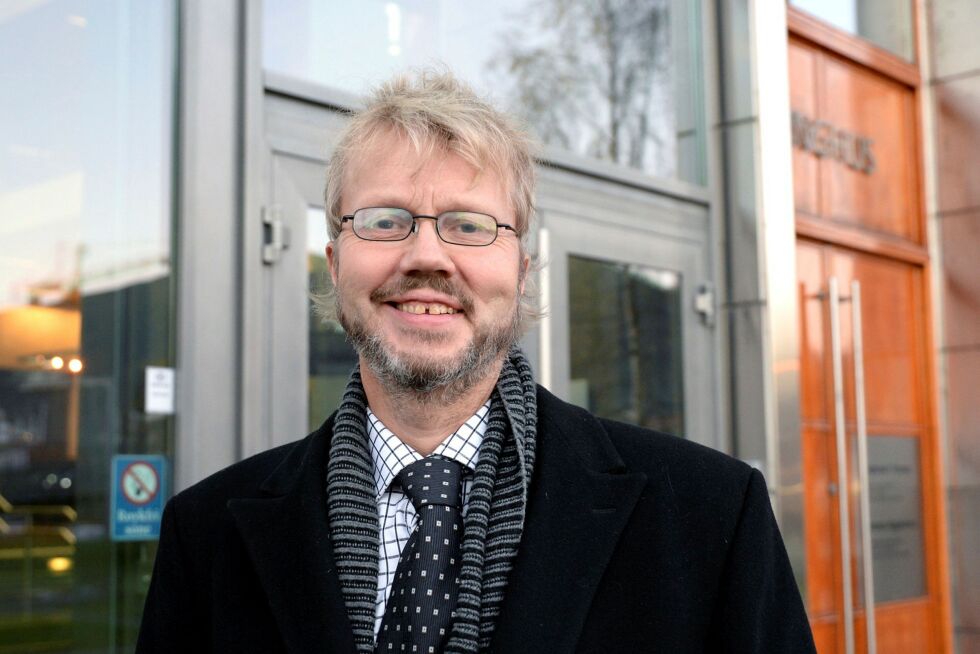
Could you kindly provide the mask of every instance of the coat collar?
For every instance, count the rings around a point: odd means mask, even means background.
[[[288,652],[325,651],[355,653],[353,635],[332,553],[325,495],[327,453],[333,421],[332,417],[321,428],[292,450],[260,487],[265,497],[229,500],[228,505],[251,558]]]
[[[538,393],[538,425],[536,461],[521,544],[508,583],[505,600],[491,647],[494,651],[507,653],[534,652],[562,653],[574,650],[602,575],[646,482],[646,474],[629,472],[600,422],[585,410],[565,404],[539,386]]]

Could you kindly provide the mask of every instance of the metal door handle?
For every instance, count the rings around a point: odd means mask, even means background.
[[[845,654],[854,654],[854,637],[850,539],[849,502],[847,467],[842,355],[839,312],[840,298],[837,277],[831,277],[828,281],[833,377],[837,463],[839,517],[840,527],[840,543],[843,603],[843,622],[845,641]]]
[[[876,654],[876,631],[870,509],[870,496],[867,429],[864,386],[863,341],[860,282],[851,280],[852,341],[855,395],[855,412],[857,439],[857,462],[860,490],[862,581],[866,626],[867,654]],[[851,549],[849,507],[849,481],[847,469],[847,448],[840,325],[840,306],[841,300],[837,277],[831,277],[828,281],[830,317],[837,458],[838,498],[840,523],[842,583],[845,648],[846,654],[853,654],[855,646],[851,567]]]
[[[869,464],[868,459],[868,442],[865,405],[861,297],[860,282],[852,279],[851,286],[851,298],[852,316],[856,427],[858,444],[857,459],[860,482],[860,501],[862,544],[862,564],[867,647],[867,654],[876,654],[876,645],[875,612],[870,507]]]
[[[291,231],[282,218],[282,212],[278,206],[264,208],[262,213],[263,233],[262,259],[265,264],[276,264],[280,259],[284,250],[288,249],[291,243]]]

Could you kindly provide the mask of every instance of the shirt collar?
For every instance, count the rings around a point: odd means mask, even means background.
[[[400,439],[382,423],[380,419],[368,407],[367,412],[367,425],[373,465],[374,480],[378,499],[389,489],[392,481],[404,467],[424,457]],[[453,433],[443,440],[433,453],[455,460],[470,471],[475,472],[479,457],[479,448],[483,441],[487,426],[490,404],[489,400]]]

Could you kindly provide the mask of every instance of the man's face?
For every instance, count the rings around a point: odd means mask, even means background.
[[[474,247],[447,244],[438,237],[434,221],[422,219],[417,222],[416,232],[401,242],[375,242],[362,240],[354,234],[350,223],[345,224],[336,242],[326,246],[336,292],[338,316],[363,361],[384,382],[395,385],[395,390],[426,392],[439,388],[461,392],[492,371],[493,363],[520,337],[520,300],[527,263],[515,233],[503,229],[490,246]],[[434,150],[428,158],[420,157],[403,137],[393,134],[380,137],[353,162],[344,183],[342,208],[345,215],[366,207],[400,207],[417,214],[435,216],[449,210],[470,210],[494,216],[500,224],[515,224],[506,186],[499,176],[486,170],[477,178],[475,169],[458,155]]]

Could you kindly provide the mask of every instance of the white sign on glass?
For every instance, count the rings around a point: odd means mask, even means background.
[[[146,414],[169,415],[174,414],[175,378],[175,372],[173,368],[163,367],[147,366],[145,370],[145,410]]]

